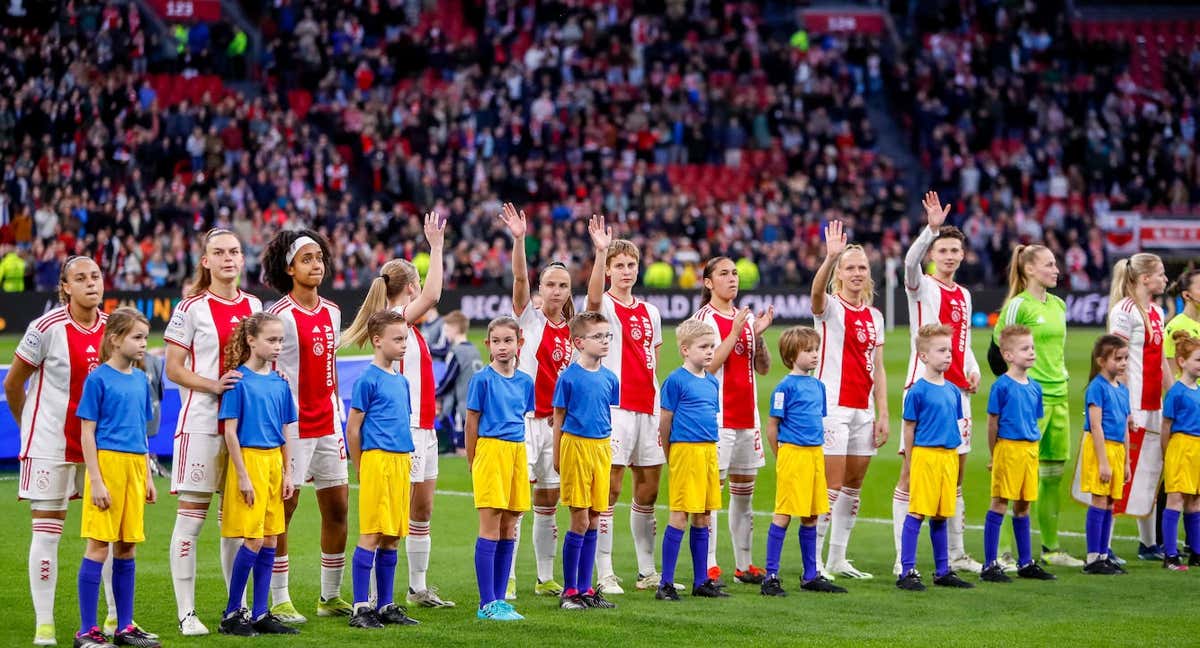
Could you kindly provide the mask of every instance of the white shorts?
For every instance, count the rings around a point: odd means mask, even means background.
[[[551,418],[543,418],[525,417],[525,439],[529,476],[529,480],[535,489],[557,489],[560,485],[560,477],[554,469],[553,457],[554,453],[554,439]]]
[[[411,483],[419,483],[430,480],[435,480],[438,476],[438,441],[436,431],[432,429],[428,429],[412,427],[410,428],[415,450],[411,454],[411,468],[410,479]]]
[[[765,458],[760,431],[756,429],[742,429],[720,428],[717,446],[719,467],[721,479],[725,479],[728,474],[743,475],[755,475],[758,469],[765,465]]]
[[[612,435],[610,440],[612,451],[612,465],[646,467],[659,466],[667,462],[661,446],[659,435],[659,415],[640,413],[617,408],[611,408]]]
[[[341,433],[310,438],[293,438],[291,458],[293,483],[297,488],[306,483],[311,482],[317,490],[341,486],[348,484],[347,457],[344,440]]]
[[[973,422],[971,414],[970,398],[966,392],[960,390],[960,394],[962,403],[962,407],[965,417],[959,420],[959,426],[961,437],[961,442],[957,450],[958,455],[965,455],[970,453],[971,446]],[[900,436],[897,454],[903,455],[906,449],[904,445],[905,441],[902,432]],[[908,393],[907,388],[902,394],[902,410],[904,401]]]
[[[874,433],[873,428],[875,420],[874,413],[869,409],[857,409],[838,406],[828,407],[827,414],[823,420],[825,439],[823,449],[825,456],[874,456],[877,452],[874,442]]]
[[[20,462],[18,498],[32,501],[61,503],[61,510],[66,510],[69,500],[82,495],[84,477],[86,473],[85,464],[56,460],[27,457]]]
[[[185,492],[212,493],[218,492],[222,489],[227,457],[224,435],[198,433],[183,433],[174,437],[173,446],[173,466],[171,478],[171,493]]]
[[[1133,428],[1143,428],[1149,433],[1156,434],[1160,434],[1163,426],[1163,419],[1162,410],[1157,410],[1151,411],[1133,408],[1130,413],[1130,417]]]

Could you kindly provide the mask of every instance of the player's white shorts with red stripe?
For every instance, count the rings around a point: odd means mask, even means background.
[[[348,483],[347,455],[343,435],[339,432],[318,437],[306,438],[293,438],[291,457],[293,482],[296,487],[311,482],[317,490],[341,486]]]
[[[971,414],[971,408],[969,395],[964,391],[960,391],[960,395],[965,418],[959,420],[959,425],[961,437],[961,443],[957,449],[958,455],[965,455],[969,453],[971,449],[973,422]],[[905,453],[904,438],[903,434],[900,434],[897,454],[902,455]],[[902,410],[904,401],[907,396],[909,390],[906,388],[902,394]]]
[[[553,455],[554,451],[554,439],[551,418],[547,417],[543,418],[525,417],[525,442],[530,481],[534,488],[549,489],[560,488],[560,477],[554,469]]]
[[[219,492],[222,487],[227,458],[226,444],[223,435],[201,433],[183,433],[175,436],[173,443],[173,465],[171,473],[171,493],[183,492],[212,493]]]
[[[414,446],[414,450],[411,454],[411,483],[417,483],[437,479],[439,467],[438,450],[438,442],[436,430],[413,427],[410,428]]]
[[[46,502],[60,502],[64,507],[70,499],[81,495],[83,491],[83,480],[86,470],[83,463],[75,463],[58,460],[25,457],[20,463],[18,499]]]
[[[719,469],[723,480],[728,474],[745,475],[755,475],[757,470],[765,465],[765,458],[760,431],[756,429],[742,429],[720,428],[717,445]]]
[[[666,462],[666,457],[662,449],[659,434],[659,415],[642,413],[611,407],[612,432],[610,441],[612,450],[612,466],[660,466]]]
[[[877,452],[874,442],[874,412],[870,409],[859,409],[840,406],[832,406],[827,409],[827,414],[823,420],[825,439],[823,449],[825,456],[874,456]]]
[[[1132,409],[1130,415],[1131,424],[1135,432],[1130,438],[1131,461],[1132,475],[1122,503],[1124,512],[1130,515],[1141,516],[1148,515],[1153,509],[1157,500],[1157,493],[1164,466],[1164,454],[1161,444],[1161,434],[1163,419],[1162,410],[1152,410]],[[1140,443],[1138,448],[1133,447],[1140,435]]]

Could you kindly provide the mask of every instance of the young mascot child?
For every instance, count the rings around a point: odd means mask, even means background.
[[[951,362],[951,330],[946,325],[927,325],[920,328],[917,335],[917,349],[925,369],[924,376],[912,385],[903,404],[904,436],[910,479],[910,505],[902,536],[902,575],[897,581],[897,588],[912,591],[924,591],[925,587],[915,569],[917,540],[923,519],[930,516],[930,533],[936,567],[934,585],[970,589],[973,585],[959,578],[949,565],[947,518],[954,515],[958,466],[957,447],[962,442],[958,422],[963,416],[961,395],[957,387],[947,381],[944,375]]]
[[[824,438],[823,418],[827,412],[825,385],[810,375],[820,362],[820,336],[814,328],[795,326],[786,331],[780,336],[779,348],[782,362],[792,370],[775,389],[771,396],[770,417],[767,427],[768,441],[776,455],[776,495],[774,513],[767,540],[766,578],[760,588],[763,596],[786,596],[779,578],[781,552],[792,516],[802,519],[798,535],[803,561],[802,589],[819,592],[844,593],[845,589],[832,583],[818,572],[817,517],[829,511],[823,450]]]
[[[706,370],[713,358],[717,339],[712,327],[698,320],[687,320],[677,327],[676,336],[684,363],[661,384],[660,441],[668,460],[670,520],[662,542],[663,570],[655,599],[679,601],[674,574],[685,529],[690,517],[691,525],[689,545],[693,564],[693,596],[716,598],[729,596],[708,578],[707,569],[710,512],[721,507],[721,489],[717,452],[720,387],[718,379]]]
[[[350,627],[376,629],[388,624],[417,625],[417,621],[407,616],[405,608],[394,603],[394,586],[399,540],[408,534],[412,437],[408,424],[411,413],[407,379],[392,369],[404,356],[409,330],[403,316],[391,309],[372,314],[367,325],[374,352],[373,361],[355,382],[347,424],[348,453],[359,475],[359,540],[354,552],[352,568],[354,611],[349,621]],[[371,606],[369,599],[372,568],[376,586],[376,607]]]
[[[1180,372],[1180,379],[1168,391],[1163,407],[1164,424],[1162,434],[1167,505],[1163,512],[1162,529],[1165,556],[1163,566],[1174,571],[1185,571],[1190,566],[1200,566],[1200,390],[1197,386],[1197,379],[1200,375],[1200,340],[1181,330],[1173,334],[1174,357]],[[1181,512],[1191,547],[1191,556],[1187,564],[1183,564],[1178,552],[1178,529]]]
[[[1099,336],[1093,348],[1091,378],[1085,394],[1085,430],[1089,435],[1083,444],[1080,481],[1083,492],[1091,494],[1092,500],[1086,516],[1087,561],[1083,571],[1088,574],[1109,575],[1124,573],[1122,569],[1110,560],[1108,550],[1111,532],[1114,501],[1121,499],[1129,471],[1128,434],[1130,411],[1129,389],[1118,380],[1124,376],[1128,361],[1128,345],[1122,338],[1111,334]]]
[[[512,317],[498,317],[488,324],[486,342],[492,358],[489,365],[472,377],[467,393],[466,444],[468,465],[472,474],[475,506],[479,513],[479,537],[476,544],[475,562],[480,598],[477,618],[498,621],[514,621],[523,619],[504,598],[514,550],[517,521],[521,513],[529,510],[530,504],[525,437],[525,415],[534,410],[534,381],[528,374],[516,370],[516,360],[521,341],[519,324]]]

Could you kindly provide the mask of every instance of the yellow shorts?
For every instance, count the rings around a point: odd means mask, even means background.
[[[1105,440],[1105,451],[1112,473],[1112,478],[1108,484],[1100,482],[1099,465],[1090,433],[1085,433],[1082,451],[1080,487],[1082,491],[1090,494],[1110,497],[1115,500],[1122,499],[1124,487],[1126,456],[1124,444]]]
[[[85,478],[81,530],[81,537],[109,543],[114,542],[137,543],[144,541],[144,510],[146,499],[147,455],[105,450],[98,450],[98,460],[101,477],[112,501],[108,509],[101,511],[92,502],[92,486],[90,477]]]
[[[1164,471],[1165,481],[1164,490],[1169,493],[1200,494],[1200,437],[1182,433],[1172,433],[1170,438],[1164,459]]]
[[[799,446],[788,443],[780,443],[776,466],[776,492],[774,514],[802,517],[810,517],[827,513],[829,509],[823,450],[822,446]]]
[[[359,524],[360,534],[379,534],[395,537],[407,537],[409,530],[408,526],[411,488],[411,457],[409,453],[398,453],[375,449],[362,452],[359,465]]]
[[[586,508],[598,512],[608,511],[609,505],[609,491],[612,462],[611,442],[609,438],[595,439],[562,433],[559,451],[560,497],[562,504],[570,508]]]
[[[478,439],[471,471],[472,475],[475,509],[490,508],[519,512],[528,511],[531,506],[526,447],[524,442],[505,441],[487,437]]]
[[[1038,470],[1039,462],[1039,443],[1035,441],[1024,441],[1005,439],[997,439],[992,455],[991,484],[991,496],[1013,501],[1020,500],[1031,502],[1037,499],[1039,480]]]
[[[959,461],[956,449],[918,446],[913,448],[910,467],[910,495],[909,512],[920,515],[943,518],[951,517],[955,514],[958,469]]]
[[[720,509],[722,502],[717,446],[715,442],[697,442],[693,443],[671,443],[668,468],[669,472],[669,510],[673,512],[702,513]]]
[[[259,538],[278,535],[285,531],[285,522],[282,489],[283,470],[281,449],[241,448],[243,461],[254,490],[253,506],[247,505],[239,490],[237,471],[231,459],[226,468],[224,495],[222,502],[221,537]]]

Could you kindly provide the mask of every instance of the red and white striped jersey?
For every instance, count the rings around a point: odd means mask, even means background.
[[[1144,319],[1136,303],[1129,297],[1116,303],[1109,312],[1108,331],[1128,341],[1129,347],[1126,381],[1130,394],[1130,408],[1150,411],[1161,410],[1163,391],[1163,332],[1164,316],[1159,306],[1151,303]]]
[[[603,365],[616,374],[620,383],[620,409],[636,412],[652,414],[658,410],[658,382],[655,374],[658,349],[662,344],[661,315],[656,306],[635,298],[631,304],[621,304],[610,293],[606,292],[602,297],[600,311],[609,321],[614,337],[608,354],[603,360]]]
[[[311,311],[300,305],[288,294],[274,304],[269,310],[283,321],[285,334],[282,350],[274,367],[287,379],[297,406],[298,418],[298,430],[300,438],[322,437],[340,432],[338,421],[339,403],[335,362],[336,350],[340,342],[341,317],[339,308],[330,300],[320,299],[316,309]]]
[[[754,332],[754,315],[750,314],[738,335],[738,339],[726,360],[714,374],[718,381],[720,394],[720,427],[735,429],[757,429],[760,424],[757,402],[756,379],[754,371],[754,358],[756,339]],[[709,304],[705,304],[692,317],[714,329],[719,343],[731,335],[735,316],[719,312]]]
[[[27,457],[79,463],[83,461],[80,440],[80,421],[75,413],[87,375],[99,365],[99,356],[107,315],[101,312],[91,328],[85,328],[73,319],[66,305],[52,310],[30,323],[15,352],[17,358],[35,368],[29,380],[20,425],[21,446],[20,460]]]
[[[240,290],[237,299],[230,301],[207,291],[199,295],[183,300],[177,305],[164,334],[164,341],[189,351],[184,367],[205,378],[217,380],[222,372],[226,344],[240,320],[262,310],[261,300]],[[216,395],[192,390],[180,384],[181,407],[175,435],[190,433],[219,434],[218,412],[220,399]]]
[[[426,342],[420,331],[420,326],[407,317],[406,306],[395,309],[404,316],[409,325],[409,335],[404,356],[401,362],[401,371],[409,383],[411,413],[410,426],[422,429],[434,429],[436,414],[436,386],[434,381],[433,362]]]
[[[828,407],[838,406],[856,409],[865,409],[872,406],[876,349],[884,344],[884,325],[882,313],[872,306],[852,306],[837,295],[830,295],[826,301],[826,307],[823,314],[813,317],[821,337],[820,360],[816,377],[825,384]]]
[[[557,380],[562,371],[569,365],[572,357],[572,348],[568,323],[564,321],[558,324],[550,322],[541,309],[534,308],[528,303],[521,314],[514,314],[521,328],[522,343],[518,360],[519,369],[534,378],[535,400],[534,417],[545,418],[553,414],[553,395]]]
[[[971,345],[971,330],[972,300],[969,291],[961,285],[948,285],[923,272],[922,262],[935,237],[935,233],[925,226],[905,256],[904,278],[909,310],[910,334],[910,355],[905,384],[906,390],[918,379],[924,375],[924,367],[916,351],[917,333],[922,326],[930,324],[941,324],[952,328],[951,364],[945,375],[946,379],[962,390],[969,389],[968,377],[979,372],[979,366]]]

